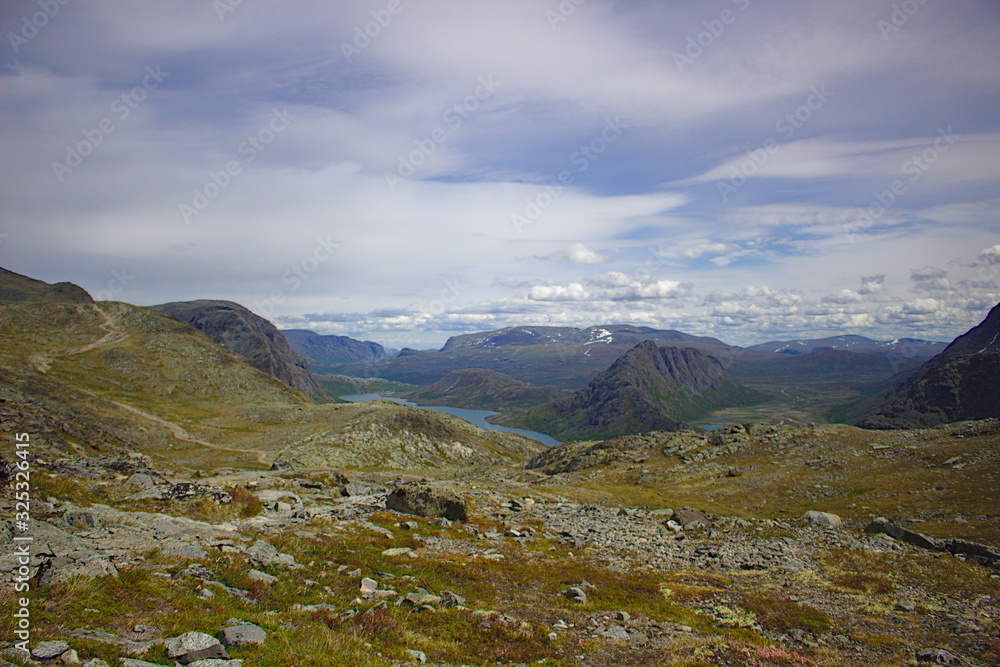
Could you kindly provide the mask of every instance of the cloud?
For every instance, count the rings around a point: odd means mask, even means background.
[[[948,271],[939,268],[930,266],[920,269],[911,270],[911,279],[914,283],[913,290],[930,292],[939,291],[950,291],[953,289],[950,281],[947,277]]]
[[[565,259],[572,263],[586,265],[592,265],[606,263],[611,260],[611,256],[597,253],[591,250],[581,243],[576,243],[569,247],[553,254],[553,256]]]
[[[566,286],[560,285],[543,285],[532,287],[529,293],[529,298],[536,301],[581,301],[591,299],[590,295],[580,283],[572,283]]]
[[[843,305],[848,304],[859,303],[863,301],[863,297],[859,293],[849,289],[844,289],[834,294],[824,295],[821,299],[823,302]]]
[[[883,292],[885,285],[885,274],[877,274],[875,275],[862,277],[861,281],[862,285],[859,291],[859,294],[864,295],[870,295],[879,294]]]

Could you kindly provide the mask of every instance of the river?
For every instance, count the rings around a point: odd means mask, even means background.
[[[528,437],[550,447],[556,446],[562,443],[547,435],[542,433],[494,424],[486,421],[486,417],[500,413],[486,410],[476,410],[447,406],[420,406],[413,402],[376,393],[339,396],[343,400],[354,402],[382,400],[387,400],[409,406],[418,407],[429,410],[447,413],[465,420],[479,427],[491,430],[515,433]]]

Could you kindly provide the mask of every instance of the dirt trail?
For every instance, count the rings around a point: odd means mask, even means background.
[[[104,336],[90,343],[63,351],[59,353],[39,353],[31,355],[28,361],[39,372],[46,373],[56,358],[80,354],[96,349],[113,345],[123,342],[128,338],[129,334],[119,328],[117,321],[111,316],[99,304],[93,304],[92,308],[103,317],[104,321],[98,326],[105,331]]]
[[[265,465],[269,464],[266,453],[255,449],[244,449],[219,445],[192,436],[180,425],[151,413],[118,401],[110,400],[110,402],[131,413],[158,424],[170,430],[176,439],[188,442],[217,450],[255,455],[258,463]]]

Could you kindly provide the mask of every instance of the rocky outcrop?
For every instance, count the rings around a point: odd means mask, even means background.
[[[82,304],[93,303],[93,298],[83,289],[69,282],[62,282],[50,284],[0,268],[0,302],[19,303],[30,301],[38,301]]]
[[[226,301],[200,300],[188,302],[177,302],[158,305],[153,308],[194,326],[206,334],[224,348],[242,357],[252,366],[278,379],[306,395],[316,399],[326,399],[327,395],[311,373],[308,361],[292,349],[285,337],[267,320],[256,315],[241,305]]]
[[[385,505],[386,509],[414,515],[433,518],[444,517],[451,521],[465,522],[467,518],[467,504],[463,497],[452,491],[421,482],[407,482],[396,486],[389,494]]]
[[[961,421],[1000,417],[1000,383],[996,382],[1000,374],[1000,303],[990,311],[983,322],[955,340],[942,352],[931,359],[922,366],[858,408],[861,417],[855,423],[864,428],[887,429],[919,428]]]

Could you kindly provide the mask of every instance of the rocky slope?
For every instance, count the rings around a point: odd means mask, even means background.
[[[188,302],[175,302],[158,305],[153,308],[194,326],[228,350],[242,357],[252,366],[278,379],[311,398],[325,400],[328,395],[312,375],[307,360],[292,349],[285,337],[269,321],[256,315],[241,305],[229,301],[199,300]]]
[[[85,290],[69,282],[62,282],[50,284],[0,268],[0,302],[16,303],[28,301],[36,301],[78,303],[91,303],[94,301]]]
[[[930,426],[970,419],[981,419],[1000,416],[1000,305],[996,305],[983,322],[953,341],[949,346],[918,369],[900,379],[892,386],[858,408],[861,417],[857,421],[858,426],[880,429]]]
[[[595,377],[587,386],[568,397],[555,400],[538,408],[502,419],[505,424],[523,424],[534,430],[548,433],[561,440],[607,437],[656,430],[675,430],[684,426],[684,421],[702,416],[717,408],[750,403],[759,398],[755,391],[735,383],[718,360],[702,351],[691,348],[659,347],[651,341],[644,341],[625,353],[604,372]]]
[[[330,368],[352,363],[375,364],[389,357],[383,345],[369,341],[361,341],[345,336],[319,334],[306,330],[281,330],[293,350],[308,360],[314,373],[324,373]]]

